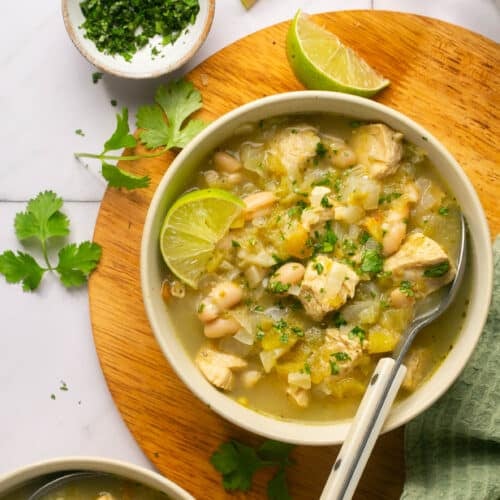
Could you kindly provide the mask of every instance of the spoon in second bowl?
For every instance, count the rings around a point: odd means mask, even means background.
[[[461,230],[456,268],[456,274],[447,292],[438,303],[423,303],[423,307],[419,307],[413,320],[406,330],[391,357],[387,357],[380,359],[361,402],[323,491],[320,500],[347,500],[351,499],[378,436],[406,374],[406,369],[403,360],[418,332],[439,317],[449,306],[453,301],[461,284],[465,269],[467,257],[466,226],[463,214],[461,220]]]

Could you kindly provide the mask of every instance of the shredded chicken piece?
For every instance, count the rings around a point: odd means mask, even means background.
[[[449,262],[449,257],[440,245],[432,239],[419,232],[409,234],[406,240],[397,253],[385,260],[384,266],[384,270],[394,273],[399,273],[406,269],[432,266],[447,261]]]
[[[321,141],[315,129],[298,126],[292,128],[288,128],[278,133],[275,139],[274,147],[276,155],[280,159],[290,178],[295,179],[300,171],[305,165],[306,161],[316,155],[316,150],[317,144]]]
[[[313,319],[318,321],[322,319],[326,313],[339,309],[348,299],[353,297],[355,293],[355,288],[359,281],[358,275],[348,266],[335,261],[323,255],[319,255],[314,259],[310,260],[307,265],[305,274],[300,287],[299,298],[304,307],[306,314]]]
[[[328,328],[325,332],[325,347],[332,353],[331,357],[332,361],[335,361],[338,371],[336,375],[341,376],[352,370],[356,363],[363,353],[363,345],[359,338],[353,335],[350,338],[348,330],[343,329],[342,333],[338,328]]]
[[[432,362],[431,352],[426,348],[419,348],[410,352],[406,357],[404,363],[407,368],[407,372],[402,385],[403,388],[409,391],[413,391],[420,383],[424,379],[428,372]]]
[[[395,173],[399,165],[403,151],[402,144],[403,134],[396,132],[383,124],[368,124],[360,127],[354,131],[350,143],[351,146],[356,155],[358,162],[369,168],[370,175],[374,178],[379,179],[386,177]]]
[[[232,390],[234,382],[234,376],[232,370],[238,370],[246,367],[247,363],[244,359],[230,354],[220,352],[212,344],[205,344],[199,351],[195,359],[195,363],[208,381],[217,387],[228,391]]]
[[[308,406],[310,401],[310,394],[308,390],[295,386],[289,385],[286,390],[287,395],[296,403],[299,407],[304,408]]]

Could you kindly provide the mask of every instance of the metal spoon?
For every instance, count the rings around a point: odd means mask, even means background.
[[[418,332],[440,316],[454,300],[463,278],[467,260],[466,227],[465,221],[462,214],[461,219],[461,231],[455,277],[448,289],[448,293],[439,301],[424,310],[417,310],[417,314],[403,335],[398,345],[390,358],[383,358],[379,360],[368,387],[362,399],[346,438],[338,455],[323,491],[320,500],[347,500],[351,499],[385,420],[406,374],[406,368],[402,361]]]
[[[98,477],[109,476],[109,474],[103,472],[87,471],[80,471],[78,472],[70,472],[49,481],[32,493],[28,500],[42,500],[47,495],[56,491],[62,487],[82,479]]]

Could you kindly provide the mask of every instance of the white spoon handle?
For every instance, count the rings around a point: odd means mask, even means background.
[[[392,406],[394,400],[406,374],[406,369],[405,365],[400,365],[395,374],[395,360],[391,358],[381,358],[378,363],[352,423],[347,436],[338,455],[322,494],[319,500],[347,500],[351,499],[382,427]]]

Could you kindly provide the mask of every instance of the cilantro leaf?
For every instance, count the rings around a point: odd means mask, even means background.
[[[212,465],[223,475],[223,486],[228,491],[236,490],[247,491],[251,486],[253,475],[259,468],[268,466],[279,465],[278,471],[268,484],[268,497],[273,500],[290,500],[286,482],[285,469],[291,462],[289,455],[294,445],[268,440],[261,444],[257,451],[235,440],[231,440],[220,445],[210,458]]]
[[[266,440],[261,445],[258,450],[258,455],[265,460],[270,461],[279,462],[284,465],[289,464],[289,455],[294,447],[294,445],[273,440]]]
[[[56,236],[66,236],[69,232],[69,221],[67,217],[59,211],[64,201],[52,191],[46,191],[40,193],[33,199],[28,202],[26,211],[17,213],[14,224],[17,238],[23,240],[32,237],[36,238],[44,245],[47,239]]]
[[[23,291],[31,291],[37,288],[46,270],[40,267],[33,257],[28,254],[18,251],[16,256],[12,251],[9,250],[0,255],[0,274],[3,274],[8,283],[18,283],[22,282]]]
[[[160,86],[156,92],[155,99],[157,106],[147,106],[140,108],[137,114],[137,126],[143,129],[140,133],[140,140],[149,148],[164,146],[168,149],[175,147],[182,148],[205,127],[205,123],[199,120],[192,120],[182,129],[183,122],[193,113],[202,107],[201,94],[190,81],[183,80],[170,81],[166,86]]]
[[[192,119],[187,123],[185,127],[179,130],[175,138],[175,144],[172,144],[171,148],[172,147],[184,148],[195,136],[205,128],[207,124],[200,120],[196,119]]]
[[[143,129],[140,133],[140,141],[145,144],[147,148],[153,149],[167,144],[169,136],[169,128],[166,121],[165,116],[162,110],[159,106],[155,105],[147,106],[147,105],[139,108],[136,116],[137,126]]]
[[[110,164],[103,162],[102,165],[102,175],[108,182],[110,187],[123,188],[130,190],[132,189],[148,187],[150,183],[150,176],[138,176],[123,170]]]
[[[81,286],[86,282],[89,275],[96,267],[100,259],[102,253],[102,249],[98,244],[87,241],[77,245],[73,243],[65,246],[59,252],[59,261],[55,270],[59,273],[61,281],[66,287]]]
[[[210,460],[212,464],[223,476],[223,485],[226,490],[231,491],[235,490],[248,491],[251,486],[252,479],[254,472],[265,464],[257,455],[254,449],[234,440],[221,445],[215,453],[211,456]]]
[[[288,488],[286,480],[286,476],[284,467],[280,467],[278,471],[268,483],[267,490],[268,500],[291,500],[291,496],[289,495]]]
[[[103,154],[109,151],[136,146],[137,142],[135,138],[130,133],[128,118],[128,108],[122,108],[122,114],[117,113],[116,118],[117,124],[114,132],[104,145]]]
[[[383,271],[383,260],[382,256],[378,251],[374,250],[368,250],[364,252],[361,265],[360,267],[362,272],[371,273],[377,273]]]
[[[430,278],[440,277],[444,275],[449,271],[450,265],[448,261],[444,261],[442,262],[431,266],[424,270],[423,275],[425,277],[432,277]]]

